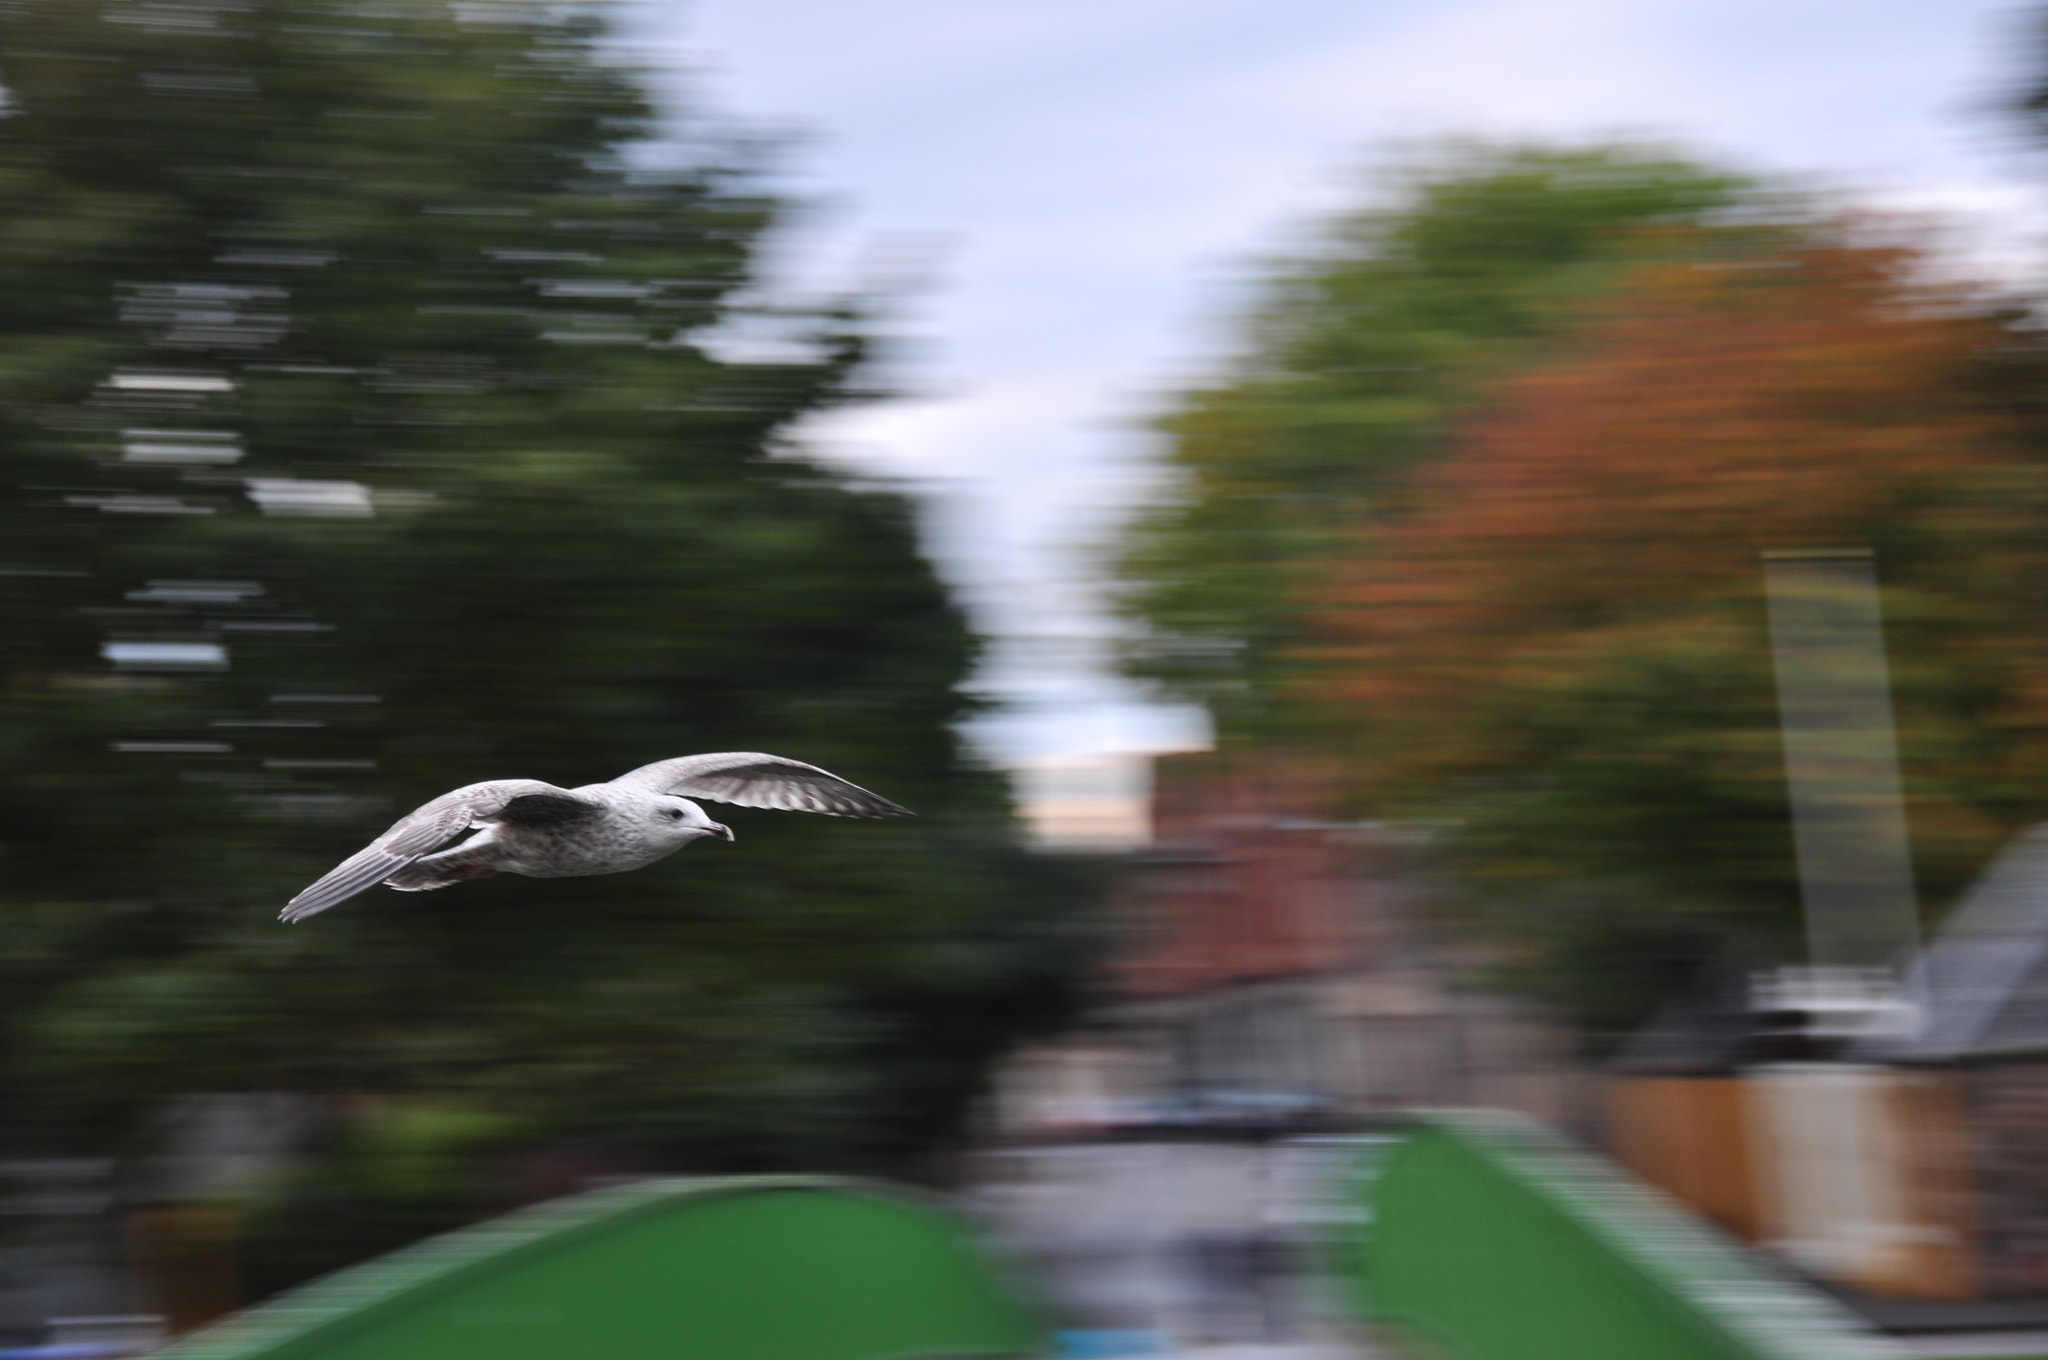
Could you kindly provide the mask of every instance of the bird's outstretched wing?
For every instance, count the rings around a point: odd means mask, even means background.
[[[759,752],[725,752],[681,757],[646,765],[614,780],[614,784],[749,807],[794,810],[849,817],[879,817],[910,814],[906,808],[808,763]]]
[[[600,813],[603,805],[538,780],[499,780],[468,785],[437,797],[400,819],[386,833],[293,898],[280,914],[283,921],[292,923],[331,907],[380,882],[474,824],[495,821],[526,823],[559,822]]]

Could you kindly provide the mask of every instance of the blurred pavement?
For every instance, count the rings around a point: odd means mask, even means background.
[[[1190,1348],[1171,1353],[1160,1360],[1404,1360],[1401,1355],[1380,1345],[1319,1343],[1315,1344],[1246,1344]]]

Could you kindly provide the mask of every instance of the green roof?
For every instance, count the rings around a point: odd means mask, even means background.
[[[182,1339],[158,1354],[165,1360],[695,1360],[897,1360],[910,1356],[1023,1355],[1042,1351],[1043,1327],[1010,1293],[963,1225],[929,1202],[867,1183],[823,1178],[764,1177],[644,1181],[546,1203],[431,1240],[329,1276]]]

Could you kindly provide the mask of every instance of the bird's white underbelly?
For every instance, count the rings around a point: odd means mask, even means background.
[[[500,871],[538,878],[578,877],[630,871],[657,862],[682,846],[629,834],[566,836],[530,830],[511,836],[501,827],[497,833],[498,852],[493,861]]]

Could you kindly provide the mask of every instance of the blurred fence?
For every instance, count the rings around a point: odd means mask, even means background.
[[[1629,1168],[1746,1241],[1766,1245],[1807,1273],[1881,1297],[1963,1300],[1979,1296],[1983,1245],[1971,1176],[1968,1117],[1957,1082],[1947,1073],[1845,1063],[1780,1063],[1721,1077],[1625,1077],[1610,1086],[1609,1121],[1616,1155]]]
[[[1616,1080],[1608,1086],[1609,1130],[1613,1153],[1624,1165],[1716,1223],[1749,1241],[1763,1236],[1768,1215],[1763,1203],[1750,1132],[1751,1110],[1750,1091],[1741,1077],[1645,1077]]]
[[[1533,1121],[1503,1113],[1473,1112],[1420,1117],[1393,1142],[1370,1181],[1371,1224],[1345,1256],[1356,1297],[1372,1320],[1421,1335],[1460,1360],[1868,1360],[1898,1353],[1823,1296],[1765,1272],[1719,1236],[1596,1157],[1569,1147]]]

